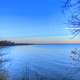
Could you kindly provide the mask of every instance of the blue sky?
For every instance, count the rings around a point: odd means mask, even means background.
[[[70,35],[70,32],[69,31],[64,29],[66,26],[64,23],[66,22],[66,18],[64,14],[62,12],[62,2],[66,0],[61,1],[63,0],[0,0],[0,37],[1,39],[6,38],[28,38],[33,37],[31,38],[39,37],[37,38],[41,37],[40,38],[46,37],[45,38],[49,37],[62,36],[60,37],[65,36],[63,37]]]

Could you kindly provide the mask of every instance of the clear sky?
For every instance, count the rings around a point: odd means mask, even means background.
[[[26,39],[31,38],[38,38],[36,37],[41,38],[50,39],[54,39],[54,37],[58,37],[58,35],[61,40],[63,35],[64,39],[66,35],[66,39],[67,38],[70,38],[68,37],[67,36],[70,36],[70,32],[64,28],[66,28],[66,25],[64,23],[66,22],[66,18],[64,14],[62,12],[62,7],[63,1],[66,1],[64,0],[0,0],[0,37],[1,39],[14,38],[28,38]]]

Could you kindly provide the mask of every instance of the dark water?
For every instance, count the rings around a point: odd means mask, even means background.
[[[23,46],[19,46],[5,47],[1,48],[0,51],[1,53],[5,53],[3,57],[1,57],[7,61],[0,67],[4,67],[3,70],[6,75],[7,80],[80,80],[80,58],[79,60],[80,56],[79,53],[80,49],[80,45],[69,45],[63,44],[65,45],[35,45]],[[6,80],[5,78],[4,80]]]

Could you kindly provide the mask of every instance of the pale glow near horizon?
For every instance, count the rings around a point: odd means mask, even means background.
[[[74,38],[73,40],[71,35],[68,36],[56,36],[42,37],[27,37],[17,38],[13,38],[1,39],[3,40],[7,40],[19,43],[19,42],[24,43],[80,43],[80,39],[78,38]]]

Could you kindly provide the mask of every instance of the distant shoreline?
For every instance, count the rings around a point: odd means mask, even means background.
[[[48,43],[22,43],[20,42],[18,43],[5,40],[3,41],[4,40],[0,41],[0,46],[11,46],[24,45],[80,45],[80,43],[78,42],[60,42]]]
[[[31,45],[80,45],[80,43],[58,43],[46,44],[33,44],[21,43],[16,43],[14,44],[5,44],[1,45],[0,43],[0,46],[18,46]]]

